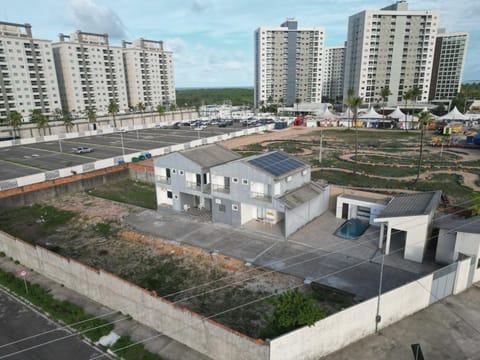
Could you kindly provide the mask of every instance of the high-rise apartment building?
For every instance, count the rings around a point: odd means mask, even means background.
[[[445,29],[440,29],[437,33],[430,90],[430,94],[429,98],[432,100],[451,100],[460,92],[468,40],[468,33],[463,32],[449,33],[445,33]]]
[[[322,92],[323,102],[330,102],[334,103],[342,100],[343,94],[344,68],[345,52],[346,46],[333,46],[331,47],[325,47],[324,53],[323,70],[323,81],[322,83],[323,87]]]
[[[348,90],[352,89],[355,95],[363,97],[366,103],[373,103],[380,99],[381,88],[388,87],[392,94],[388,99],[388,105],[392,106],[403,100],[404,94],[413,87],[418,87],[423,92],[418,101],[428,101],[435,45],[435,40],[439,18],[439,11],[414,11],[408,10],[408,4],[402,0],[392,5],[379,10],[366,10],[354,15],[349,18],[345,67],[344,98],[347,97]]]
[[[255,107],[260,107],[262,103],[273,102],[279,104],[291,105],[298,101],[305,102],[321,102],[322,96],[322,68],[324,41],[324,29],[320,27],[299,28],[296,20],[288,19],[279,27],[260,27],[255,32]]]
[[[0,120],[4,119],[10,111],[17,111],[23,116],[24,120],[29,120],[31,110],[39,110],[45,115],[51,115],[55,109],[61,107],[60,99],[51,41],[32,38],[31,25],[0,22]]]
[[[60,42],[53,44],[54,55],[63,109],[73,112],[84,112],[89,108],[94,109],[99,113],[108,113],[108,108],[110,101],[117,102],[120,112],[128,110],[127,89],[122,51],[122,47],[110,46],[107,34],[97,34],[78,31],[69,36],[60,33]]]
[[[157,41],[138,39],[132,42],[123,41],[122,45],[127,81],[128,102],[130,107],[134,107],[141,102],[148,108],[153,109],[158,105],[162,105],[175,104],[175,86],[173,72],[172,52],[164,50],[162,41]]]

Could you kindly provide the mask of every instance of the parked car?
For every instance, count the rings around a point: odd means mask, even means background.
[[[72,148],[72,151],[75,153],[79,154],[90,153],[94,150],[93,148],[85,147],[75,147],[77,148]]]
[[[201,125],[199,126],[198,126],[192,129],[196,131],[201,131],[205,129],[206,128],[208,127]]]

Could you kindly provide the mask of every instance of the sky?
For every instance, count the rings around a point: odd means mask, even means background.
[[[367,9],[379,9],[394,2],[370,0],[362,1],[354,0],[194,0],[12,0],[0,2],[0,20],[17,23],[31,23],[34,37],[58,41],[58,33],[69,34],[77,30],[98,33],[108,33],[112,45],[120,45],[122,40],[133,40],[139,38],[164,41],[165,48],[174,52],[174,64],[176,87],[227,87],[254,86],[254,31],[261,26],[278,26],[288,17],[296,18],[300,27],[320,26],[325,28],[325,46],[343,45],[346,39],[348,16]],[[470,35],[464,74],[464,81],[480,80],[480,27],[477,22],[480,15],[480,0],[453,1],[449,0],[413,0],[408,2],[410,10],[440,10],[440,27],[445,27],[448,32],[464,31]]]

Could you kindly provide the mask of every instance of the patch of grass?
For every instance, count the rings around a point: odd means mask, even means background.
[[[75,212],[58,209],[52,206],[35,204],[31,206],[26,206],[16,209],[7,211],[0,213],[0,229],[14,236],[21,238],[26,241],[33,243],[39,240],[41,240],[55,229],[67,223],[77,215]]]
[[[428,179],[424,180],[420,180],[416,185],[416,190],[424,191],[443,190],[446,195],[454,200],[454,203],[461,204],[467,201],[470,201],[475,192],[469,188],[461,184],[461,176],[454,174],[434,174]],[[468,203],[467,205],[464,207],[468,207]]]
[[[121,336],[117,341],[110,349],[123,359],[128,360],[162,360],[162,357],[156,354],[154,354],[146,350],[143,344],[135,344],[129,337]]]
[[[91,195],[119,202],[150,209],[157,209],[155,187],[156,185],[128,179],[103,185],[102,185],[88,191]]]
[[[269,145],[269,149],[276,150],[281,150],[285,152],[286,153],[290,153],[294,154],[298,153],[302,153],[302,148],[303,146],[297,142],[285,141],[281,142],[276,142]]]
[[[346,173],[338,171],[326,170],[321,170],[312,172],[312,179],[325,179],[330,183],[339,185],[360,187],[373,188],[382,188],[393,189],[397,188],[404,189],[408,189],[410,182],[404,181],[385,179],[375,178],[366,176],[366,175]]]
[[[86,313],[78,306],[65,301],[57,300],[44,289],[38,285],[27,282],[28,293],[26,293],[25,285],[23,279],[20,279],[11,273],[0,270],[0,283],[15,293],[49,314],[54,318],[61,321],[65,324],[75,324],[71,327],[80,332],[86,331],[82,334],[94,342],[98,341],[101,337],[107,335],[113,330],[113,326],[108,321],[99,319],[91,319],[92,315]]]
[[[249,144],[243,147],[245,150],[259,152],[264,150],[264,147],[259,143],[252,143],[254,144]]]
[[[98,223],[94,226],[94,231],[99,235],[104,237],[105,238],[111,238],[117,236],[117,235],[119,231],[119,224],[111,221],[110,222]]]

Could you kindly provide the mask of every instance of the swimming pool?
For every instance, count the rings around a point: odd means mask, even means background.
[[[335,235],[343,238],[350,239],[355,239],[362,235],[370,224],[366,221],[364,221],[357,219],[349,219],[343,224],[339,227],[335,233]]]

